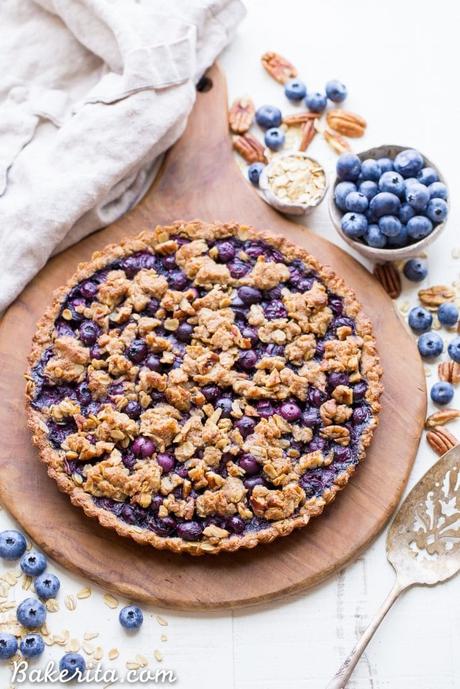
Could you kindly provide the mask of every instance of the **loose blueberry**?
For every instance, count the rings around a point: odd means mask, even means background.
[[[460,337],[456,337],[449,343],[448,348],[448,353],[449,355],[456,363],[460,363]]]
[[[257,162],[252,164],[248,168],[248,173],[247,171],[249,181],[255,186],[259,186],[259,181],[260,175],[265,166],[263,163]],[[234,249],[233,252],[234,254]],[[227,259],[230,260],[232,259]]]
[[[324,111],[327,105],[327,99],[325,95],[319,92],[314,92],[306,95],[305,99],[305,103],[308,109],[313,112],[320,113]]]
[[[422,357],[427,358],[434,358],[438,356],[442,353],[444,346],[443,341],[439,334],[435,332],[430,331],[421,335],[418,340],[418,348],[420,353]]]
[[[431,389],[430,394],[432,401],[436,404],[441,405],[445,405],[451,402],[453,398],[454,394],[454,389],[452,384],[448,382],[441,381],[434,384]]]
[[[451,327],[456,325],[459,317],[459,311],[457,307],[454,303],[449,302],[445,302],[439,306],[437,314],[440,322],[443,326]]]
[[[235,426],[239,431],[243,438],[245,438],[252,434],[256,425],[256,421],[252,418],[247,416],[242,416],[235,424]]]
[[[0,659],[8,659],[14,656],[17,652],[18,648],[18,644],[17,640],[15,636],[11,634],[3,632],[0,632]]]
[[[361,171],[361,161],[357,155],[350,153],[342,153],[339,157],[336,164],[336,169],[337,175],[340,180],[349,181],[353,182],[357,180]]]
[[[119,619],[120,623],[124,628],[129,629],[139,629],[143,622],[143,615],[142,610],[138,607],[133,605],[129,605],[122,608],[119,614]]]
[[[151,456],[155,450],[155,445],[152,439],[143,436],[138,436],[134,441],[131,448],[134,455],[138,457],[145,458]]]
[[[302,413],[300,407],[296,403],[292,402],[284,402],[280,407],[280,413],[282,417],[286,420],[290,422],[294,422],[300,418]]]
[[[432,198],[429,202],[426,210],[426,214],[434,223],[438,223],[443,222],[446,218],[448,214],[448,207],[447,203],[444,199],[438,198]]]
[[[279,127],[282,121],[282,115],[281,111],[277,107],[269,105],[264,105],[257,109],[255,116],[256,121],[259,126],[264,129],[269,129],[275,127]]]
[[[174,469],[176,463],[174,455],[170,453],[159,453],[157,456],[157,462],[158,464],[166,474]]]
[[[350,238],[355,239],[362,237],[366,232],[368,225],[367,218],[362,214],[349,212],[342,217],[341,226],[344,233]]]
[[[368,209],[369,202],[366,196],[360,192],[356,191],[357,192],[351,192],[347,195],[345,203],[346,209],[351,212],[358,213],[363,213]]]
[[[428,189],[423,185],[419,183],[415,183],[407,187],[405,193],[406,200],[409,205],[413,207],[417,211],[423,211],[427,207],[429,199],[430,199]]]
[[[20,643],[19,647],[22,655],[26,658],[36,657],[40,655],[44,652],[45,645],[43,639],[41,635],[36,633],[32,633],[25,636]]]
[[[285,135],[282,129],[278,128],[271,128],[266,131],[264,138],[265,145],[269,148],[274,151],[278,151],[284,144],[285,140]]]
[[[22,570],[26,575],[35,577],[43,573],[47,566],[47,561],[45,556],[40,552],[35,550],[31,550],[31,551],[24,553],[20,561],[20,566]]]
[[[410,259],[404,264],[403,271],[404,274],[407,279],[414,282],[420,282],[425,279],[428,273],[427,263],[426,260],[420,259]]]
[[[197,522],[193,521],[188,521],[190,522],[185,522],[177,526],[177,532],[178,536],[184,540],[189,541],[196,541],[200,539],[202,534],[203,529],[202,525]]]
[[[433,225],[429,218],[424,216],[416,215],[408,221],[407,226],[408,233],[410,237],[417,240],[423,238],[427,236],[431,233],[433,229]]]
[[[394,169],[393,161],[389,158],[381,158],[377,159],[382,174],[389,171],[393,171]]]
[[[42,602],[34,598],[27,598],[18,605],[16,612],[18,622],[28,629],[40,628],[44,623],[46,618],[46,608]]]
[[[398,173],[393,171],[384,172],[379,179],[379,187],[380,191],[392,193],[399,197],[403,196],[405,189],[404,180],[402,176]]]
[[[384,248],[387,243],[387,238],[381,231],[377,224],[370,224],[364,236],[364,240],[369,247],[376,248]]]
[[[416,212],[412,206],[405,201],[401,206],[399,213],[399,218],[403,224],[407,224],[409,220],[415,216]]]
[[[239,460],[238,464],[245,472],[247,476],[252,476],[259,473],[261,466],[253,456],[249,454],[244,454]]]
[[[369,158],[362,161],[361,168],[361,180],[370,180],[376,182],[378,182],[382,174],[381,169],[377,160]]]
[[[401,224],[399,232],[395,235],[387,238],[387,246],[390,248],[398,248],[406,246],[409,242],[408,231],[406,225]]]
[[[294,79],[287,82],[284,87],[284,91],[287,98],[292,101],[301,101],[306,96],[307,90],[305,85],[301,80]]]
[[[337,184],[334,191],[334,197],[336,205],[342,210],[346,210],[346,206],[345,204],[347,196],[352,192],[358,191],[356,185],[352,182],[343,181]]]
[[[338,80],[334,79],[327,82],[325,88],[327,98],[335,103],[341,103],[346,99],[347,95],[347,88],[343,83]]]
[[[395,216],[391,215],[386,215],[381,217],[380,218],[378,224],[379,228],[383,234],[387,237],[395,237],[400,233],[401,229],[401,223],[399,219]]]
[[[417,179],[419,180],[421,184],[428,186],[438,181],[439,179],[437,172],[431,167],[426,167],[421,170],[417,175]]]
[[[379,190],[378,186],[376,182],[371,180],[365,180],[359,184],[359,192],[365,196],[369,201],[377,194]],[[343,184],[348,184],[344,182]]]
[[[57,576],[51,573],[46,572],[36,578],[34,583],[34,587],[37,594],[42,600],[46,600],[51,599],[56,597],[59,591],[60,587],[60,582]]]
[[[80,682],[86,671],[86,661],[81,654],[69,652],[62,657],[59,662],[59,669],[65,681],[67,682],[72,679],[76,679]]]
[[[430,330],[433,321],[433,317],[431,313],[427,310],[418,306],[411,309],[409,313],[408,320],[409,325],[414,332],[421,333]]]
[[[141,339],[136,339],[131,342],[126,351],[127,357],[134,363],[140,363],[144,360],[147,355],[148,351],[147,345],[145,341]]]
[[[399,153],[394,160],[394,169],[404,177],[410,177],[415,176],[422,170],[424,163],[423,158],[419,152],[413,149],[408,149]]]
[[[15,530],[7,530],[0,533],[0,558],[8,560],[15,560],[20,558],[25,552],[27,545],[26,540],[23,534]]]
[[[428,189],[431,199],[436,198],[440,198],[447,201],[448,195],[448,190],[446,185],[440,182],[435,182],[428,186]]]
[[[243,286],[238,289],[238,296],[245,305],[250,305],[255,304],[260,302],[262,298],[262,294],[260,290],[256,288],[248,286]]]
[[[373,213],[376,219],[386,215],[398,215],[401,204],[400,199],[395,194],[387,192],[380,192],[371,199],[369,206],[371,213]]]

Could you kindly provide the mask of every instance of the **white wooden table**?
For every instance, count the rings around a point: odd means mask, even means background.
[[[266,50],[276,50],[295,62],[309,89],[320,90],[329,78],[341,78],[349,88],[348,108],[365,116],[369,123],[367,136],[357,143],[357,150],[386,142],[417,147],[441,167],[450,185],[452,206],[447,231],[429,253],[430,272],[426,284],[449,283],[459,279],[460,262],[452,258],[451,250],[460,245],[457,194],[460,183],[458,152],[460,109],[460,90],[457,77],[460,11],[455,3],[444,0],[438,2],[389,0],[382,2],[327,0],[314,3],[297,0],[247,0],[248,15],[236,39],[220,59],[227,74],[230,98],[249,93],[257,104],[273,103],[290,110],[281,88],[263,72],[258,58]],[[359,560],[314,590],[296,598],[241,612],[183,614],[160,610],[148,610],[142,632],[129,638],[118,625],[117,612],[104,605],[103,592],[94,587],[90,598],[78,601],[76,611],[69,611],[64,604],[65,595],[78,593],[88,583],[49,563],[61,578],[60,611],[48,615],[48,627],[55,634],[68,629],[71,637],[82,641],[85,631],[100,632],[92,644],[101,645],[106,655],[111,647],[120,649],[120,658],[105,665],[124,672],[126,662],[139,653],[147,657],[151,668],[164,666],[176,670],[179,686],[189,689],[322,689],[352,645],[391,586],[393,573],[385,558],[383,534]],[[359,665],[349,685],[350,689],[460,689],[460,582],[458,578],[432,589],[416,589],[403,596],[384,622]],[[324,204],[309,219],[309,226],[337,242]],[[409,486],[425,472],[435,458],[423,438]],[[323,142],[315,141],[310,151],[333,170],[335,158]],[[417,288],[406,282],[400,302],[416,303]],[[0,663],[0,688],[9,687],[9,671]],[[20,584],[10,590],[10,599],[20,601],[26,594]],[[46,659],[59,658],[64,649],[56,645],[47,648]],[[14,525],[11,518],[0,511],[0,530]],[[160,663],[153,656],[156,649],[165,657]],[[169,625],[163,627],[155,617],[160,614]],[[0,564],[0,577],[12,568]],[[460,406],[459,390],[452,406]],[[436,381],[435,371],[427,383]],[[130,686],[121,681],[115,687]],[[460,434],[460,424],[452,430]]]

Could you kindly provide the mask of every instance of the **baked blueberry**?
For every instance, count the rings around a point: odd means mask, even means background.
[[[336,170],[339,180],[355,182],[361,174],[361,160],[357,155],[350,153],[344,153],[339,156],[336,165]]]
[[[141,339],[136,339],[131,342],[126,351],[126,356],[133,362],[138,364],[142,362],[146,357],[148,352],[148,348],[146,342]]]
[[[249,454],[245,454],[239,459],[238,464],[244,471],[247,476],[252,476],[259,473],[261,469],[261,466],[253,456]]]
[[[439,181],[439,177],[437,173],[433,168],[429,167],[425,167],[417,174],[417,178],[421,184],[428,186],[434,183]]]
[[[276,106],[268,105],[264,105],[257,109],[255,115],[255,119],[257,123],[261,128],[265,129],[269,129],[275,127],[279,127],[282,121],[282,114],[280,110]]]
[[[347,196],[352,192],[356,192],[357,190],[356,184],[352,182],[344,181],[337,184],[334,190],[334,197],[336,205],[342,210],[346,211],[346,204],[345,206]]]
[[[368,158],[362,161],[361,168],[361,176],[362,180],[370,180],[376,182],[378,182],[382,174],[381,169],[377,160]]]
[[[452,384],[448,382],[440,381],[432,386],[430,393],[431,398],[434,403],[440,405],[445,405],[451,402],[453,398],[454,394],[454,389]]]
[[[447,203],[444,199],[438,198],[432,198],[428,203],[426,210],[426,214],[430,220],[435,223],[439,223],[444,221],[447,217],[448,213],[448,207]]]
[[[419,152],[413,149],[408,149],[399,153],[395,158],[393,163],[394,165],[394,169],[406,178],[416,176],[422,169],[424,165],[424,161],[423,158]]]
[[[86,669],[86,662],[83,656],[78,653],[68,652],[59,660],[59,669],[65,681],[67,682],[72,679],[77,679],[78,681],[85,676]]]
[[[448,353],[449,355],[455,362],[460,363],[460,337],[456,337],[449,343],[448,348]]]
[[[8,659],[14,656],[17,652],[18,648],[18,644],[17,640],[15,636],[9,633],[4,632],[0,632],[0,659]]]
[[[192,338],[193,332],[193,326],[187,322],[182,322],[179,326],[175,332],[176,339],[181,342],[190,343]]]
[[[431,233],[433,229],[433,225],[430,219],[424,216],[416,215],[408,221],[407,226],[408,233],[411,238],[418,240],[423,238],[427,236]]]
[[[264,137],[264,141],[267,147],[274,151],[278,151],[284,144],[285,140],[285,135],[282,129],[275,127],[267,130]]]
[[[29,658],[36,657],[40,655],[44,652],[45,645],[43,639],[41,635],[37,633],[32,633],[27,635],[21,640],[19,648],[22,654],[25,658]]]
[[[134,441],[131,447],[131,449],[134,455],[141,458],[146,458],[152,455],[155,450],[155,445],[152,439],[144,436],[138,436]]]
[[[20,558],[25,552],[27,545],[26,539],[23,534],[15,530],[7,530],[0,533],[0,558],[8,560],[15,560]]]
[[[320,113],[324,111],[327,105],[327,99],[325,95],[319,92],[315,92],[311,93],[307,93],[305,100],[305,104],[309,110],[316,113]]]
[[[280,407],[280,413],[282,417],[286,420],[290,422],[297,421],[301,416],[302,412],[300,407],[294,402],[284,402]]]
[[[40,628],[44,624],[46,617],[46,609],[43,603],[37,599],[33,598],[27,598],[20,603],[16,610],[16,614],[18,622],[28,629]]]
[[[345,85],[338,80],[334,79],[327,82],[325,88],[326,95],[328,99],[335,103],[341,103],[346,99],[347,95],[347,90]]]
[[[385,248],[387,242],[387,238],[382,232],[377,224],[370,224],[364,236],[364,240],[369,247],[376,248]]]
[[[387,237],[394,237],[398,235],[401,231],[401,222],[396,216],[392,215],[386,215],[379,218],[378,225],[381,232]]]
[[[428,269],[426,260],[422,259],[410,259],[404,264],[403,271],[404,274],[407,279],[414,282],[420,282],[424,280],[428,273]]]
[[[45,556],[40,552],[35,550],[31,550],[31,551],[24,553],[20,561],[20,566],[22,570],[26,575],[35,577],[43,573],[47,566],[47,561]]]
[[[418,348],[420,353],[422,357],[427,358],[434,358],[438,356],[442,353],[444,346],[443,340],[438,333],[430,331],[423,334],[419,336],[418,343]]]
[[[249,181],[255,186],[259,186],[259,181],[260,175],[265,166],[264,164],[259,162],[255,162],[248,167],[248,173],[247,171]],[[232,260],[231,258],[227,260]]]
[[[356,239],[364,236],[368,227],[368,222],[366,217],[362,214],[349,212],[342,217],[341,226],[344,233],[349,237],[353,239]]]
[[[238,296],[242,303],[246,305],[250,305],[259,303],[262,299],[262,295],[261,291],[257,288],[252,287],[248,286],[243,286],[238,289]]]
[[[295,102],[300,101],[306,96],[307,90],[305,84],[301,81],[297,79],[294,79],[289,81],[285,84],[284,89],[285,94],[288,99]]]
[[[133,605],[129,605],[122,608],[119,614],[119,619],[120,623],[124,628],[129,629],[139,629],[143,622],[144,617],[142,611],[139,607]]]
[[[254,430],[256,425],[256,420],[248,416],[242,416],[235,424],[235,426],[239,431],[244,439],[245,438],[252,434]]]
[[[429,195],[431,199],[435,198],[439,198],[447,200],[448,196],[448,191],[447,187],[444,183],[440,182],[435,182],[428,186]]]
[[[176,462],[175,458],[173,454],[164,452],[165,453],[158,453],[157,458],[157,462],[166,474],[170,472],[174,469]]]
[[[345,203],[346,210],[357,213],[363,213],[367,210],[369,203],[367,197],[363,194],[357,191],[353,191],[348,194],[346,198]]]
[[[383,172],[378,181],[378,184],[380,191],[392,193],[399,197],[403,196],[405,190],[404,181],[403,177],[398,173],[394,171]]]
[[[372,212],[376,219],[386,215],[398,215],[401,204],[400,199],[395,194],[387,192],[380,192],[371,199],[369,206],[370,211]]]
[[[47,600],[56,597],[58,592],[60,588],[60,582],[57,576],[53,574],[48,572],[44,572],[35,579],[34,583],[34,587],[37,594],[42,600]]]
[[[445,302],[439,306],[437,314],[439,320],[441,324],[448,327],[452,327],[456,325],[458,321],[459,317],[459,311],[457,307],[454,303],[450,302]]]
[[[188,521],[182,523],[177,526],[177,535],[185,541],[191,542],[200,540],[203,530],[203,525],[196,521]]]

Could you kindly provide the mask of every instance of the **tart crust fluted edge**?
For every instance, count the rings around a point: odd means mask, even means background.
[[[41,461],[46,465],[48,474],[57,484],[59,490],[69,495],[72,504],[82,509],[88,517],[96,518],[102,526],[116,531],[120,536],[129,537],[140,544],[179,553],[185,552],[192,555],[215,554],[225,551],[232,552],[242,548],[248,549],[289,534],[295,529],[305,526],[313,516],[319,516],[326,505],[333,501],[337,493],[345,487],[357,466],[363,459],[377,425],[383,386],[381,380],[383,372],[377,350],[371,322],[363,312],[355,294],[330,268],[321,264],[305,250],[295,245],[285,238],[236,223],[206,223],[199,220],[189,221],[179,221],[167,226],[157,226],[154,230],[141,232],[138,236],[109,245],[93,254],[90,261],[79,264],[76,271],[66,284],[54,291],[52,302],[38,322],[28,359],[29,369],[27,373],[26,406],[28,425],[32,432],[32,439],[38,450]],[[372,411],[372,416],[369,424],[361,435],[358,451],[358,462],[339,474],[332,485],[321,496],[308,499],[295,516],[271,523],[267,528],[241,535],[233,535],[215,545],[208,542],[189,542],[177,537],[159,537],[152,531],[125,523],[112,513],[96,505],[91,496],[73,482],[61,469],[62,459],[58,451],[49,444],[46,425],[40,412],[32,407],[34,385],[31,379],[32,368],[37,364],[44,349],[53,343],[54,324],[63,302],[72,287],[114,261],[137,251],[150,250],[168,235],[180,233],[191,239],[216,239],[231,235],[243,239],[261,240],[278,249],[288,261],[300,259],[315,271],[329,289],[344,299],[344,313],[355,320],[356,332],[363,340],[361,363],[361,370],[368,384],[365,398]]]

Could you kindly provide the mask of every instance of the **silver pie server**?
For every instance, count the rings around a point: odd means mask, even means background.
[[[449,579],[460,570],[460,445],[450,450],[438,460],[413,488],[402,504],[388,532],[386,545],[387,557],[396,572],[396,581],[388,596],[352,651],[329,683],[326,689],[344,689],[358,661],[385,615],[401,593],[414,585],[433,585]]]

